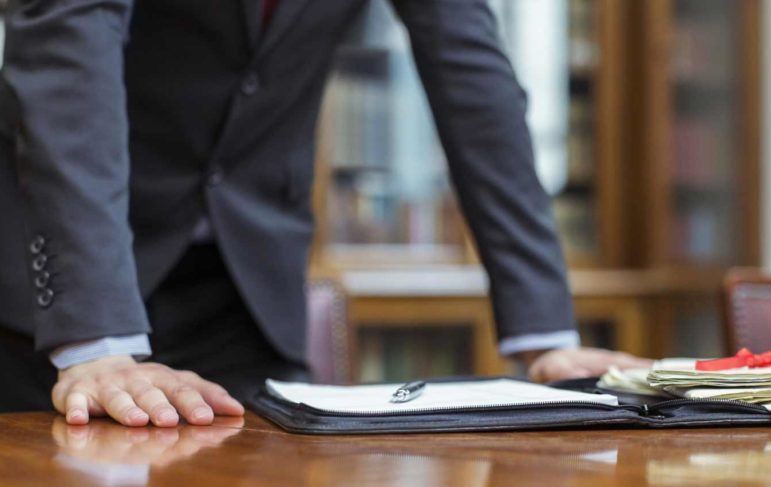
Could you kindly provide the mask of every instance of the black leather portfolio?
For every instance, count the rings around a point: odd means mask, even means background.
[[[731,426],[771,426],[771,411],[762,406],[734,401],[620,397],[617,405],[593,401],[591,395],[585,396],[579,401],[542,402],[536,403],[501,405],[432,407],[424,409],[377,411],[331,411],[281,397],[266,386],[247,404],[251,409],[289,432],[307,434],[357,434],[422,433],[564,429],[710,427]],[[553,385],[563,389],[600,394],[606,392],[594,389],[596,379],[565,382]]]

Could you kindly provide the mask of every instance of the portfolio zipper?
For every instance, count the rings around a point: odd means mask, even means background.
[[[608,411],[625,410],[634,412],[647,417],[655,417],[666,408],[684,405],[707,405],[722,406],[727,405],[755,413],[762,413],[771,416],[771,411],[762,406],[742,402],[734,400],[717,400],[687,399],[683,398],[661,402],[650,406],[646,404],[639,406],[622,404],[615,406],[597,402],[581,401],[544,402],[525,404],[504,404],[470,407],[463,407],[425,408],[400,411],[379,411],[373,412],[357,411],[339,412],[320,409],[301,403],[295,406],[312,413],[322,415],[353,417],[380,417],[405,416],[450,413],[478,413],[499,410],[521,410],[556,407],[598,408]],[[278,400],[291,405],[293,403],[280,399]]]
[[[645,417],[656,411],[661,412],[662,408],[675,407],[682,405],[708,405],[723,406],[727,404],[740,409],[755,412],[761,412],[771,416],[771,411],[763,406],[735,400],[727,399],[691,399],[683,398],[660,402],[650,406],[646,404],[643,407],[641,412]]]
[[[614,406],[598,402],[578,401],[555,401],[524,404],[502,404],[481,406],[431,408],[412,409],[401,411],[378,411],[374,412],[354,411],[341,412],[324,410],[301,403],[294,405],[313,414],[350,417],[381,417],[404,416],[450,413],[471,413],[501,410],[521,410],[554,407],[584,407],[599,408],[611,411],[623,409],[640,413],[639,406],[623,405]],[[291,404],[293,404],[282,399],[277,400]]]

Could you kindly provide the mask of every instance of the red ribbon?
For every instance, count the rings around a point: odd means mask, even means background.
[[[742,348],[735,356],[725,358],[710,360],[702,360],[696,361],[695,369],[701,371],[715,371],[733,369],[746,367],[750,368],[771,367],[771,350],[762,354],[754,354],[746,348]]]

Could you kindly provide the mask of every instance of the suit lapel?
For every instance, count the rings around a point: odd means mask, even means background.
[[[294,19],[299,15],[309,0],[279,0],[276,9],[259,46],[258,55],[260,56],[264,54],[274,47],[281,37],[289,31],[293,24]]]

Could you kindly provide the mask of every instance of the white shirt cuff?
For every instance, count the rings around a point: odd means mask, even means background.
[[[121,355],[129,355],[143,357],[148,357],[152,353],[147,333],[114,337],[106,337],[59,347],[49,354],[49,358],[53,365],[59,369],[64,369],[76,365],[108,356]]]
[[[499,353],[504,356],[526,351],[568,348],[574,348],[580,346],[580,338],[578,332],[574,330],[563,330],[555,332],[523,335],[505,338],[499,343]]]

